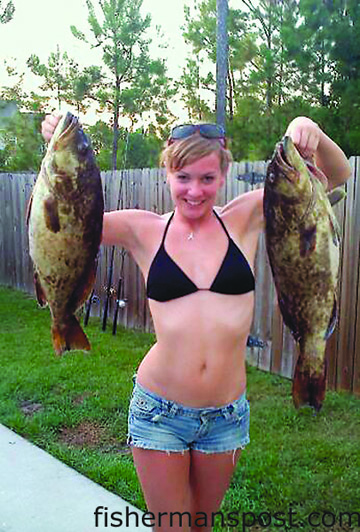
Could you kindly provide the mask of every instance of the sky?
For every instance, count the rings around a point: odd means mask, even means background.
[[[4,65],[4,58],[14,65],[12,58],[16,58],[16,63],[19,69],[26,72],[25,90],[36,90],[42,79],[34,76],[26,66],[26,61],[31,54],[38,54],[42,63],[47,63],[47,59],[51,52],[55,52],[58,44],[61,51],[66,52],[83,66],[96,64],[95,55],[86,44],[76,39],[70,31],[70,25],[74,25],[81,31],[88,32],[86,0],[13,0],[15,7],[15,13],[13,18],[8,24],[0,24],[0,86],[12,85],[13,81],[7,77]],[[179,78],[186,61],[186,56],[190,49],[183,41],[181,33],[181,27],[184,23],[184,5],[192,0],[143,0],[142,14],[151,14],[153,31],[152,37],[155,41],[156,37],[155,26],[160,25],[168,46],[167,50],[160,50],[155,43],[151,51],[151,56],[155,58],[167,55],[168,59],[167,63],[169,75],[175,78]],[[87,118],[89,123],[94,122],[94,116],[90,113]],[[181,108],[176,107],[175,112],[179,114],[184,113]],[[7,0],[3,0],[2,7],[6,6]],[[93,1],[94,6],[98,5],[96,0]]]

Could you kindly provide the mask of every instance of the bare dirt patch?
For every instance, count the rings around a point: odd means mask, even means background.
[[[103,452],[115,452],[123,454],[130,454],[131,450],[127,444],[118,440],[109,434],[106,428],[94,422],[88,421],[84,421],[75,427],[63,427],[60,432],[59,440],[64,444],[76,447],[87,447],[101,450]]]
[[[88,392],[85,392],[77,396],[72,400],[73,404],[78,405],[82,404],[86,399],[92,396],[92,394]]]
[[[25,400],[20,403],[20,408],[23,413],[27,416],[31,416],[37,412],[41,411],[43,410],[43,406],[41,403],[37,403],[30,400]]]

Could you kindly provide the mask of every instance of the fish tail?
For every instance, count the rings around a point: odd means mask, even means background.
[[[292,395],[294,404],[296,408],[299,408],[307,405],[312,407],[318,412],[321,408],[325,397],[326,389],[326,363],[325,359],[318,371],[311,371],[308,364],[306,363],[304,354],[300,353],[296,364],[292,387]]]
[[[71,350],[90,350],[91,348],[90,344],[84,332],[75,316],[73,315],[60,323],[54,322],[51,330],[54,349],[57,355],[61,355],[64,351]]]

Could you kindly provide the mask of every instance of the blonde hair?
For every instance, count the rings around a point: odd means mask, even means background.
[[[216,139],[209,139],[204,137],[197,133],[183,139],[175,140],[169,145],[167,144],[162,152],[160,160],[161,164],[172,171],[181,169],[185,166],[192,163],[197,160],[212,153],[217,152],[219,156],[221,173],[225,174],[227,172],[229,165],[233,159],[230,150],[224,148],[220,141]]]

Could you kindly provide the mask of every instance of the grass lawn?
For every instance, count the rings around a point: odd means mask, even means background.
[[[39,308],[34,300],[21,292],[0,287],[0,423],[7,426],[90,478],[142,509],[146,509],[126,440],[127,411],[132,385],[131,378],[145,353],[155,340],[152,335],[119,328],[116,337],[111,334],[111,326],[102,333],[99,320],[92,319],[86,330],[92,346],[91,353],[73,352],[59,358],[54,355],[51,343],[49,310]],[[292,405],[290,381],[248,367],[248,396],[251,406],[251,443],[243,453],[222,507],[225,523],[219,515],[215,529],[243,531],[242,520],[246,519],[249,531],[284,530],[360,530],[360,399],[345,393],[328,392],[322,411],[316,416],[307,409],[297,412]],[[346,512],[353,512],[351,527]],[[311,513],[313,525],[308,524]]]

